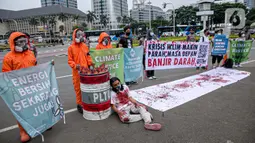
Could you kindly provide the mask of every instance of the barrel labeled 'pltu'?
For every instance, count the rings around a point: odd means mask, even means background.
[[[107,72],[107,73],[95,75],[80,75],[80,84],[82,93],[83,111],[83,117],[88,120],[102,120],[108,118],[111,114],[111,110],[110,101],[111,97],[110,93],[109,72]]]

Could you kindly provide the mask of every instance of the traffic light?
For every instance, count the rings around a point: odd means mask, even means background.
[[[167,3],[163,3],[163,8],[165,9],[167,5]]]

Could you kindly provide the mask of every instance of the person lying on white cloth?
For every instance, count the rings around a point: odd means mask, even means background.
[[[112,91],[111,92],[111,104],[112,108],[118,115],[120,119],[123,123],[131,123],[136,122],[142,120],[144,120],[144,128],[148,130],[159,131],[161,128],[161,124],[156,123],[152,123],[153,118],[151,114],[152,113],[149,113],[145,105],[140,104],[130,96],[130,94],[128,86],[124,85],[122,85],[120,81],[117,77],[114,77],[110,79],[110,83]]]

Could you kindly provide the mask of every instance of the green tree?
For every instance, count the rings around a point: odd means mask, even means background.
[[[51,18],[50,16],[49,23],[51,26],[52,31],[53,30],[55,25],[56,25],[57,22],[55,18],[57,17],[53,16]]]
[[[29,25],[34,26],[34,29],[38,29],[35,27],[39,25],[39,20],[36,18],[30,18],[29,23]]]
[[[241,8],[245,10],[246,12],[248,11],[245,5],[244,5],[240,3],[226,3],[218,4],[214,3],[213,5],[212,3],[212,11],[213,9],[215,14],[211,16],[213,17],[212,18],[215,25],[216,24],[225,23],[225,13],[226,9],[231,8]]]
[[[74,25],[72,28],[72,30],[74,30],[80,28],[78,25]]]
[[[121,18],[119,15],[116,19],[118,23],[118,26],[121,22],[122,18]]]
[[[156,20],[164,20],[166,19],[162,16],[158,16],[157,15]]]
[[[176,18],[176,24],[189,25],[191,21],[198,21],[198,17],[196,15],[197,10],[198,12],[198,8],[195,8],[191,6],[183,6],[175,10]]]
[[[64,30],[64,25],[60,25],[59,27],[59,31],[63,34]]]
[[[120,23],[122,19],[119,15],[116,19],[118,23]]]
[[[68,16],[67,16],[63,13],[62,13],[58,16],[58,20],[62,21],[63,22],[67,21],[68,20]]]
[[[125,14],[123,17],[122,15],[122,20],[123,24],[127,24],[131,21],[129,21],[129,16],[128,18]]]
[[[246,26],[251,26],[251,24],[255,22],[255,8],[254,8],[250,10],[249,11],[246,16],[247,20],[246,18]]]
[[[78,15],[73,15],[73,17],[72,21],[76,23],[74,24],[77,24],[77,20],[81,17]]]
[[[49,23],[51,26],[50,31],[50,35],[51,37],[54,36],[54,27],[56,26],[57,20],[56,22],[56,18],[57,17],[54,16],[50,17],[49,22]]]
[[[92,24],[97,18],[95,14],[95,12],[89,11],[88,11],[86,19],[87,22],[90,23],[90,30],[92,28]]]
[[[100,22],[104,27],[105,29],[108,23],[109,19],[106,15],[101,15],[100,18]]]
[[[47,24],[48,20],[46,17],[42,16],[41,18],[40,16],[40,21],[43,25],[44,26]]]

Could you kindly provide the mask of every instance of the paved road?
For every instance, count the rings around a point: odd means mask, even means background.
[[[38,50],[38,57],[46,57],[58,55],[64,53],[66,53],[69,45],[65,44],[67,45],[58,45],[50,47],[40,48],[36,49]],[[0,62],[2,62],[3,58],[8,52],[0,52]]]
[[[255,61],[245,65],[242,69],[251,72],[251,76],[239,82],[212,92],[199,98],[164,113],[164,117],[161,112],[151,109],[150,112],[154,115],[155,121],[163,124],[163,129],[159,132],[144,131],[142,122],[127,125],[120,122],[115,114],[103,121],[87,121],[76,111],[66,114],[67,124],[64,125],[62,121],[55,125],[52,131],[44,133],[46,143],[95,143],[105,142],[106,143],[118,143],[122,142],[127,143],[208,143],[226,143],[231,140],[234,143],[255,143],[255,138],[254,134],[255,130],[255,98],[254,94],[255,90]],[[72,80],[70,76],[71,70],[67,64],[67,57],[45,57],[39,59],[39,63],[43,63],[55,58],[55,68],[58,79],[60,94],[66,111],[75,108],[75,97],[72,84]],[[172,81],[196,74],[195,69],[180,69],[176,70],[172,70],[156,71],[157,80],[153,81],[146,80],[142,83],[131,87],[131,89],[137,89],[153,85]],[[0,130],[15,125],[16,121],[3,101],[0,98]],[[0,143],[12,143],[19,142],[19,131],[16,127],[15,129],[0,133]],[[41,143],[41,138],[37,137],[30,142],[35,143]],[[250,57],[250,61],[255,60],[255,50],[253,50]]]

